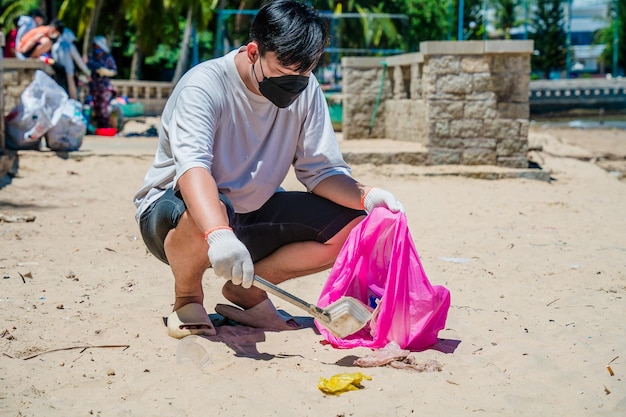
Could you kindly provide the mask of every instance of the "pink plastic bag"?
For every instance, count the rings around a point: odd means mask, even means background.
[[[363,347],[382,348],[392,341],[397,342],[402,349],[417,350],[425,348],[437,342],[438,332],[444,328],[450,303],[450,293],[444,286],[431,286],[425,274],[406,223],[406,216],[401,213],[394,213],[384,208],[375,208],[350,234],[336,260],[318,301],[318,306],[323,308],[344,296],[351,296],[374,308],[372,320],[364,329],[343,339],[334,336],[318,323],[316,325],[320,332],[334,347],[345,348]]]

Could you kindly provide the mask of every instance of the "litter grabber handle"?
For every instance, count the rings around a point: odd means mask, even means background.
[[[316,318],[324,322],[329,323],[331,320],[330,314],[326,311],[317,306],[307,302],[292,294],[282,289],[257,275],[255,275],[253,285],[258,288],[274,295],[306,311]]]

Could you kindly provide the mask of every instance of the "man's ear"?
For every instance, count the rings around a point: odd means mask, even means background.
[[[246,47],[246,51],[248,60],[250,64],[255,64],[259,57],[259,50],[258,45],[256,42],[252,41],[252,42],[248,43]]]

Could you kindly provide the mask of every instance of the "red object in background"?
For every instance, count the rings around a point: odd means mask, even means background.
[[[101,136],[115,136],[117,133],[117,129],[115,128],[96,128],[95,130],[95,134]]]
[[[4,51],[4,57],[9,58],[14,58],[15,56],[16,40],[17,33],[17,29],[13,29],[7,36],[6,41],[6,45]]]

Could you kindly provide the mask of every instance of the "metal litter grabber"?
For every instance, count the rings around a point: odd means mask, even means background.
[[[355,298],[349,297],[343,297],[332,303],[324,309],[309,303],[289,293],[260,277],[255,275],[253,283],[254,286],[278,297],[306,311],[315,318],[334,335],[340,338],[344,338],[355,333],[366,325],[371,320],[371,314],[367,307]]]

